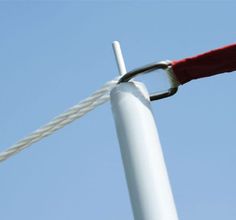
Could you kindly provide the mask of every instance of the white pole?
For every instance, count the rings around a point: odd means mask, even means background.
[[[111,103],[121,150],[121,153],[127,181],[133,211],[135,220],[178,220],[177,214],[169,182],[166,168],[158,135],[154,119],[152,113],[149,99],[149,95],[143,84],[141,83],[128,82],[117,85],[111,92]]]
[[[118,41],[114,41],[112,44],[114,53],[115,55],[116,60],[120,75],[124,75],[127,71],[126,70],[125,64],[122,53],[120,46],[120,43]]]

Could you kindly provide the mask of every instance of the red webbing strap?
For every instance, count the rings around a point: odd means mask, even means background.
[[[226,72],[236,71],[236,44],[232,44],[224,47],[207,52],[196,56],[176,61],[172,61],[172,68],[175,75],[179,83],[183,84],[188,82],[191,80],[210,76]]]

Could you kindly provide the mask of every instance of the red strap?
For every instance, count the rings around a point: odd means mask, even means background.
[[[182,84],[189,82],[191,80],[210,76],[226,72],[236,71],[236,44],[232,44],[224,47],[207,52],[196,56],[176,61],[172,61],[172,68],[178,81]]]

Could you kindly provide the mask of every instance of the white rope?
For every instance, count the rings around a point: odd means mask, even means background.
[[[115,79],[108,82],[99,90],[98,90],[89,97],[82,101],[78,104],[72,107],[68,110],[55,118],[50,122],[44,126],[35,131],[26,137],[10,147],[1,153],[0,154],[0,162],[1,162],[7,159],[13,155],[28,147],[34,143],[39,141],[45,137],[50,135],[56,131],[57,130],[64,127],[66,125],[81,117],[98,106],[106,102],[110,97],[110,91],[114,88],[118,81],[118,78]]]

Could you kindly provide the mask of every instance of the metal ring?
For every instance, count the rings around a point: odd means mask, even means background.
[[[153,71],[158,69],[162,69],[165,70],[171,66],[170,64],[160,62],[162,63],[155,63],[136,69],[135,69],[129,72],[122,76],[118,82],[118,83],[127,82],[133,78],[139,75],[146,74]],[[174,85],[172,83],[171,88],[166,91],[159,93],[154,93],[150,95],[150,100],[152,101],[161,99],[172,96],[173,95],[177,92],[178,89],[179,88]]]

